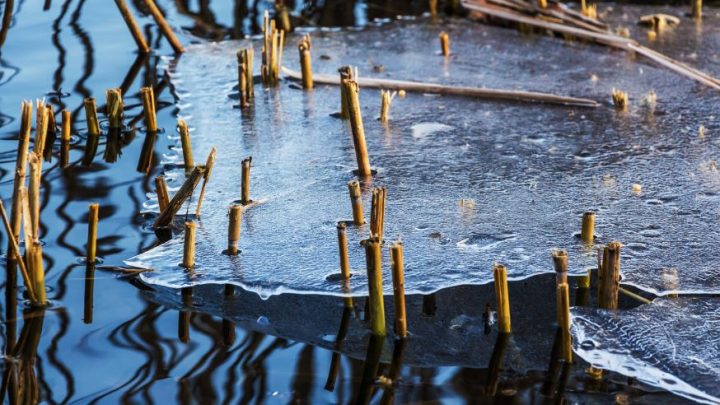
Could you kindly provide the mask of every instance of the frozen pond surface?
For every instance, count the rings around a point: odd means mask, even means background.
[[[381,98],[377,90],[363,89],[360,97],[371,164],[379,172],[364,188],[365,212],[369,219],[370,186],[388,187],[385,239],[403,238],[405,252],[407,292],[429,292],[454,285],[489,283],[494,260],[507,264],[511,280],[553,270],[549,252],[554,248],[569,249],[571,273],[579,273],[596,264],[595,250],[576,239],[583,211],[597,211],[597,245],[616,239],[624,243],[622,271],[625,282],[655,293],[719,292],[720,286],[717,245],[720,240],[720,177],[716,161],[718,154],[717,93],[685,78],[623,53],[592,45],[521,34],[515,31],[457,19],[438,26],[423,18],[354,31],[312,33],[314,71],[333,74],[341,64],[358,65],[360,75],[450,84],[541,91],[596,99],[604,105],[596,109],[558,107],[411,94],[394,100],[388,127],[377,122]],[[342,286],[326,277],[339,271],[335,223],[352,218],[346,183],[353,179],[354,155],[348,124],[332,116],[339,107],[339,88],[322,85],[307,93],[287,81],[271,91],[256,85],[254,108],[243,112],[235,107],[236,51],[251,41],[194,44],[170,70],[180,113],[190,124],[196,162],[202,162],[212,146],[219,148],[217,160],[198,227],[197,266],[191,273],[179,267],[182,255],[182,235],[127,262],[155,270],[142,275],[143,281],[175,288],[206,283],[233,283],[266,296],[286,292],[342,295]],[[657,48],[717,76],[718,16],[709,13],[700,30],[688,20],[657,43]],[[227,207],[240,195],[240,161],[251,154],[253,158],[251,197],[264,203],[245,211],[239,257],[226,257]],[[353,294],[362,295],[366,290],[364,250],[357,243],[370,232],[366,227],[348,227]],[[609,103],[613,87],[630,92],[630,111],[618,112]],[[447,60],[437,54],[439,31],[449,31],[453,55]],[[283,64],[297,70],[296,36],[288,38]],[[634,24],[632,11],[613,11],[612,18]],[[175,189],[183,182],[182,168],[167,172]],[[650,91],[658,93],[655,106],[643,101]],[[390,271],[385,272],[385,290],[391,292]],[[145,207],[157,211],[153,195]],[[169,156],[166,163],[182,163],[179,157]],[[260,59],[259,42],[255,42],[256,62]]]
[[[643,382],[701,402],[720,403],[720,390],[717,383],[720,379],[720,340],[717,331],[720,326],[720,299],[681,298],[677,299],[661,299],[649,304],[627,311],[620,311],[614,314],[607,311],[587,308],[574,308],[572,318],[572,331],[575,343],[574,350],[585,360],[597,367],[611,370],[634,377]]]

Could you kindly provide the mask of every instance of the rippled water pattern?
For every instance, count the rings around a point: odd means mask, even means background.
[[[706,299],[681,298],[677,299],[661,299],[649,304],[627,311],[612,312],[587,308],[575,308],[572,312],[572,331],[574,339],[574,350],[585,360],[597,367],[614,371],[630,376],[650,385],[662,388],[691,399],[706,403],[720,403],[720,390],[717,383],[720,378],[720,340],[716,332],[720,326],[720,298]]]
[[[460,20],[441,26],[423,18],[355,31],[312,33],[314,72],[333,73],[343,64],[358,64],[360,75],[450,84],[544,91],[596,99],[604,104],[597,110],[411,94],[394,100],[388,127],[377,122],[380,104],[379,90],[363,89],[360,96],[370,158],[378,173],[365,187],[364,200],[367,218],[370,204],[369,186],[388,187],[385,239],[403,238],[408,292],[427,292],[454,285],[491,282],[493,261],[507,263],[510,279],[553,270],[549,252],[556,247],[570,250],[570,272],[579,273],[596,264],[595,250],[577,240],[582,212],[597,211],[597,246],[615,239],[624,243],[622,263],[624,281],[655,293],[720,291],[720,274],[715,247],[719,241],[720,176],[717,168],[718,142],[715,103],[717,93],[671,72],[606,48],[539,37],[527,37],[513,31]],[[198,229],[197,266],[191,273],[181,269],[182,236],[128,261],[155,270],[142,276],[144,281],[177,288],[202,283],[233,283],[266,295],[289,291],[340,294],[342,286],[325,278],[339,271],[335,223],[352,217],[345,183],[353,178],[354,153],[347,123],[331,116],[339,107],[338,87],[320,86],[308,93],[287,82],[270,91],[257,84],[254,108],[243,113],[235,107],[236,51],[251,41],[194,44],[171,71],[171,81],[177,89],[180,113],[190,124],[196,160],[202,161],[212,146],[218,147],[218,158]],[[239,257],[225,256],[228,205],[240,196],[240,159],[253,155],[251,196],[263,203],[245,212]],[[357,243],[368,235],[368,227],[348,228],[353,294],[365,293],[364,251]],[[717,17],[710,16],[690,48],[665,45],[665,52],[682,58],[691,51],[717,47]],[[609,103],[613,87],[630,93],[630,111],[618,112]],[[453,54],[447,60],[437,54],[439,30],[450,32]],[[297,70],[296,35],[288,39],[283,64]],[[719,66],[704,56],[688,62],[717,74]],[[644,103],[645,95],[654,90],[657,94],[657,105]],[[389,271],[385,272],[385,290],[390,293]],[[635,21],[625,13],[614,18]],[[179,169],[169,175],[182,181]],[[699,135],[700,124],[706,128],[704,137]],[[258,61],[259,43],[253,43]]]

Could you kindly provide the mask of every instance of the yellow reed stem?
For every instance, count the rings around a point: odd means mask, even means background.
[[[446,57],[450,55],[450,42],[449,35],[445,32],[444,31],[439,34],[440,43],[441,47],[441,54]]]
[[[170,26],[167,22],[162,14],[156,5],[154,0],[144,0],[145,4],[153,17],[161,32],[166,38],[169,42],[176,53],[183,53],[184,49],[182,45],[175,35]]]
[[[572,341],[570,331],[570,311],[569,288],[567,283],[562,283],[557,285],[556,295],[557,309],[557,321],[561,330],[561,347],[562,359],[567,362],[572,362],[573,357],[572,352]]]
[[[494,273],[495,289],[497,304],[498,328],[501,333],[511,333],[511,323],[510,310],[509,295],[506,266],[499,264],[495,264],[493,271]]]
[[[241,202],[244,206],[251,202],[250,195],[250,172],[252,157],[248,157],[242,161],[241,184]]]
[[[691,15],[692,17],[697,19],[702,18],[702,0],[692,0],[692,8]]]
[[[357,226],[363,225],[365,223],[362,200],[361,195],[361,190],[359,182],[357,180],[353,180],[348,183],[348,188],[351,202],[353,217],[353,223]]]
[[[192,151],[192,147],[190,138],[189,129],[186,122],[182,119],[178,119],[178,125],[181,141],[184,163],[186,177],[193,171],[194,167],[194,163]]]
[[[301,65],[302,79],[302,84],[304,89],[309,90],[313,88],[313,77],[312,73],[311,52],[311,42],[309,34],[306,34],[298,45],[298,49],[300,58]]]
[[[44,101],[38,100],[36,103],[36,123],[35,140],[33,150],[34,154],[42,159],[44,152],[45,145],[47,137],[48,125],[48,109]]]
[[[350,117],[349,109],[345,87],[343,84],[345,80],[353,80],[354,78],[353,69],[349,66],[343,66],[338,70],[340,77],[340,88],[341,104],[340,117],[343,119],[349,119]]]
[[[118,88],[113,88],[106,91],[106,101],[107,107],[106,115],[108,116],[109,124],[109,128],[121,128],[122,126],[123,112],[124,108],[121,90]]]
[[[150,49],[144,36],[140,28],[136,22],[133,16],[124,0],[114,0],[131,34],[137,45],[139,52],[145,54],[150,52]]]
[[[69,163],[69,151],[71,136],[72,125],[71,118],[71,112],[67,110],[63,110],[62,115],[61,145],[60,167],[63,168],[67,167]]]
[[[86,258],[87,262],[92,263],[96,262],[97,244],[97,236],[99,216],[99,204],[95,203],[89,204],[88,225],[88,230]]]
[[[352,80],[343,80],[343,86],[345,91],[349,114],[358,169],[358,175],[362,177],[368,177],[372,175],[365,139],[364,129],[359,101],[359,88],[356,82]]]
[[[42,250],[42,245],[39,241],[34,240],[31,246],[27,249],[26,254],[28,261],[28,268],[30,272],[29,276],[33,284],[33,289],[36,294],[36,304],[43,306],[47,304],[47,297],[45,287],[45,277]]]
[[[369,295],[369,300],[371,319],[371,330],[374,335],[381,336],[386,336],[384,304],[382,280],[382,263],[381,246],[378,240],[374,239],[370,239],[365,242],[368,281]]]
[[[346,233],[346,226],[344,222],[338,222],[337,227],[338,242],[340,262],[340,267],[342,276],[344,280],[349,280],[351,276],[350,271],[347,236]]]
[[[18,143],[12,200],[12,204],[10,216],[10,228],[7,233],[11,234],[15,241],[19,240],[21,227],[21,210],[20,191],[25,185],[28,150],[31,135],[32,121],[32,103],[23,100],[21,111],[21,128],[18,137]],[[12,238],[10,238],[8,249],[8,256],[12,257],[20,251],[13,251],[17,247],[12,245]]]
[[[568,282],[568,255],[566,250],[554,250],[552,253],[552,257],[555,271],[557,284],[566,283]]]
[[[232,204],[229,210],[228,244],[227,251],[229,255],[236,255],[239,253],[238,244],[241,234],[241,225],[243,209],[242,205],[236,204]]]
[[[196,226],[194,222],[186,222],[185,224],[183,256],[182,267],[190,269],[194,268],[195,264],[195,232]]]
[[[169,203],[169,197],[167,185],[164,175],[160,175],[155,178],[155,187],[158,200],[159,210],[160,212],[164,211]]]
[[[405,299],[404,280],[403,248],[401,241],[397,241],[390,246],[392,270],[395,319],[395,332],[399,337],[403,338],[407,336],[407,323]]]
[[[200,215],[202,206],[204,199],[207,184],[211,175],[214,164],[216,159],[217,151],[215,147],[213,147],[210,152],[206,160],[205,171],[201,188],[201,191],[198,200],[195,214],[199,219]]]
[[[144,111],[144,120],[147,131],[152,133],[157,132],[158,129],[157,124],[155,102],[154,92],[151,86],[141,88],[140,93]]]
[[[100,137],[100,129],[97,115],[96,102],[94,98],[86,98],[84,101],[84,105],[86,116],[88,135],[90,137]]]
[[[7,215],[2,199],[0,199],[0,213],[8,238],[10,247],[7,253],[11,253],[20,268],[24,283],[28,291],[31,301],[38,302],[35,293],[25,262],[18,245],[17,239],[13,233],[13,230]],[[18,210],[21,206],[20,201],[18,201]],[[17,199],[20,200],[21,196]]]
[[[31,224],[32,238],[34,239],[38,238],[40,219],[40,207],[41,203],[40,198],[40,190],[42,171],[42,159],[33,153],[29,158],[30,173],[28,193],[29,212]]]
[[[591,212],[585,212],[582,217],[581,234],[581,240],[585,243],[589,244],[593,243],[594,239],[595,215],[595,213]]]

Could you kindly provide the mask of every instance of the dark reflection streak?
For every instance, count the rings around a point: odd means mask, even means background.
[[[74,396],[75,390],[75,381],[72,373],[62,362],[58,356],[59,341],[64,337],[67,332],[70,321],[68,314],[65,308],[60,308],[56,311],[59,322],[58,332],[52,339],[50,345],[47,349],[47,354],[50,364],[55,367],[66,381],[66,394],[61,403],[66,403]],[[50,398],[47,398],[47,401],[56,402]],[[65,274],[70,273],[67,270]]]
[[[85,57],[83,67],[83,74],[74,86],[74,90],[85,98],[90,97],[92,93],[84,84],[92,74],[94,69],[94,49],[90,37],[78,23],[81,15],[83,5],[85,4],[85,0],[79,0],[78,6],[72,14],[69,25],[72,29],[73,33],[78,37],[85,51],[84,53]],[[83,110],[84,106],[82,102],[72,113],[72,122],[77,122],[79,115]]]
[[[45,0],[44,6],[43,9],[45,11],[49,10],[51,7],[51,0]]]
[[[138,54],[119,87],[123,95],[124,96],[135,81],[141,69],[146,63],[148,59],[148,54]]]
[[[311,404],[312,393],[314,374],[313,360],[314,346],[306,344],[300,353],[296,367],[292,383],[292,391],[293,395],[290,402],[294,404]]]
[[[7,34],[12,23],[13,16],[12,11],[14,7],[14,0],[6,0],[4,9],[3,14],[2,25],[0,28],[0,48],[1,50],[7,37]]]
[[[191,12],[189,8],[188,1],[184,0],[175,0],[176,11],[180,14],[186,16],[193,20],[196,26],[189,30],[194,34],[207,39],[220,40],[225,37],[225,33],[230,28],[218,23],[207,1],[201,0],[199,3],[200,11],[196,13]]]
[[[65,103],[62,100],[61,94],[63,79],[63,72],[66,65],[66,50],[62,45],[60,39],[60,33],[62,32],[61,23],[68,10],[72,0],[66,0],[63,4],[61,11],[58,16],[53,22],[52,26],[53,30],[52,40],[53,46],[58,50],[58,58],[57,67],[54,73],[53,80],[53,89],[58,95],[56,102],[57,107],[57,112],[61,113],[66,107]]]

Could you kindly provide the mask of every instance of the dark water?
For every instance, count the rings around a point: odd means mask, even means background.
[[[155,143],[153,164],[148,174],[136,171],[145,136],[140,120],[135,129],[123,134],[121,153],[114,164],[103,162],[104,143],[90,168],[80,165],[85,138],[82,99],[93,96],[103,105],[105,88],[123,87],[128,122],[142,112],[138,91],[141,86],[155,86],[160,126],[172,132],[178,111],[172,87],[158,66],[172,62],[171,51],[138,1],[130,4],[155,51],[147,58],[137,57],[134,44],[112,1],[3,1],[0,6],[4,11],[0,64],[0,194],[6,202],[10,196],[21,100],[43,97],[59,111],[67,109],[73,112],[75,144],[71,153],[71,167],[61,170],[55,157],[43,176],[41,237],[43,241],[47,287],[52,306],[42,311],[30,309],[10,278],[4,277],[2,341],[6,356],[3,366],[2,394],[4,402],[91,403],[265,403],[346,403],[369,397],[374,402],[394,401],[398,403],[509,403],[570,401],[603,403],[630,398],[642,402],[675,402],[679,399],[665,393],[643,391],[626,378],[612,374],[597,382],[585,375],[582,361],[564,371],[551,361],[554,335],[553,306],[534,305],[538,297],[527,291],[552,292],[552,278],[542,277],[515,284],[513,311],[526,308],[515,324],[517,332],[510,342],[498,341],[493,330],[462,329],[469,324],[476,325],[493,298],[491,287],[460,287],[439,292],[435,297],[409,297],[409,309],[419,322],[448,324],[466,335],[465,348],[439,340],[435,352],[467,350],[473,358],[472,367],[447,367],[414,360],[423,352],[409,340],[406,348],[361,339],[345,351],[334,344],[344,318],[352,331],[361,325],[362,307],[348,314],[341,300],[317,296],[297,297],[286,295],[262,301],[254,294],[236,291],[225,311],[209,308],[203,297],[222,294],[222,289],[202,287],[192,293],[148,287],[100,268],[88,270],[79,258],[84,255],[88,203],[100,202],[99,254],[106,265],[115,265],[159,243],[139,213],[153,188],[152,180],[163,168],[158,164],[176,141],[162,134]],[[263,9],[272,4],[205,0],[200,2],[158,1],[172,24],[205,39],[237,38],[257,31]],[[317,5],[287,2],[302,24],[328,26],[362,25],[375,19],[420,13],[425,7],[417,2],[357,3],[328,1]],[[306,317],[319,317],[317,324],[329,331],[325,341],[308,340],[304,318],[293,318],[289,308],[304,308]],[[399,375],[392,389],[373,384],[376,375]],[[206,313],[224,313],[227,320]],[[327,381],[335,365],[337,376]],[[407,353],[407,363],[403,363],[400,354]]]

